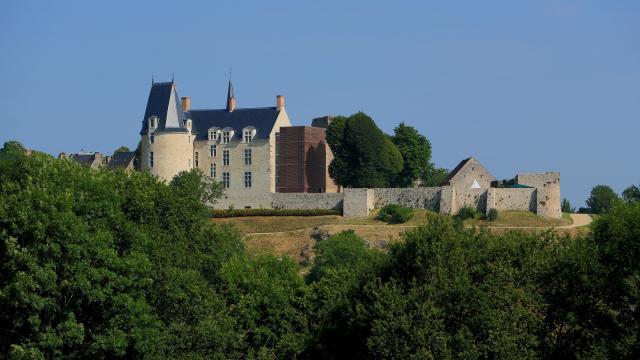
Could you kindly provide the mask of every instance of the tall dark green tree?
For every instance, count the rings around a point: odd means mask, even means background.
[[[570,203],[568,199],[564,198],[563,199],[561,203],[561,210],[563,213],[567,213],[572,214],[570,213],[575,213],[575,208],[572,208]]]
[[[592,214],[602,214],[608,212],[619,199],[618,195],[614,191],[612,188],[606,185],[596,185],[591,191],[590,197],[586,201],[587,206]]]
[[[415,128],[406,125],[402,121],[394,130],[394,134],[391,139],[402,155],[403,161],[403,168],[391,185],[398,187],[408,187],[413,186],[414,182],[425,174],[429,172],[431,168],[431,144],[427,138],[419,133]]]
[[[635,203],[640,202],[640,187],[635,185],[631,185],[623,191],[622,196],[623,200],[628,203]]]
[[[330,165],[329,170],[330,175],[338,185],[345,187],[388,187],[394,180],[402,169],[403,165],[402,156],[397,148],[385,134],[379,129],[371,118],[361,111],[348,117],[337,117],[329,126],[327,133],[327,141],[333,153],[334,158]]]

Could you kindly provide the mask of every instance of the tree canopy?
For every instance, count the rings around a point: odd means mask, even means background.
[[[542,359],[638,358],[640,354],[640,261],[640,203],[615,201],[584,236],[560,237],[555,232],[535,233],[509,232],[498,236],[485,230],[465,229],[449,217],[431,213],[425,225],[404,233],[401,241],[390,244],[385,251],[376,250],[350,230],[316,241],[314,259],[307,274],[291,258],[247,252],[241,235],[234,227],[212,225],[203,201],[211,195],[200,171],[183,172],[167,184],[144,172],[96,170],[36,152],[29,155],[13,143],[0,150],[0,354],[0,358],[23,359],[147,358],[160,359],[355,359],[517,358]]]
[[[612,188],[606,185],[597,185],[591,190],[590,197],[586,201],[587,206],[592,214],[600,214],[608,212],[619,199],[618,195],[614,191]]]
[[[409,187],[413,186],[416,180],[427,175],[431,168],[431,144],[427,138],[422,135],[413,127],[401,123],[394,129],[394,133],[392,140],[402,155],[403,161],[403,167],[392,184],[395,187]]]
[[[345,187],[358,187],[362,188],[387,187],[393,182],[403,167],[402,155],[390,139],[379,129],[371,118],[361,111],[348,117],[336,117],[330,124],[327,130],[327,141],[333,153],[334,158],[329,167],[329,174],[338,185]]]

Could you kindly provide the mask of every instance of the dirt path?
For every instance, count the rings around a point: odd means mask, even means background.
[[[574,222],[570,225],[562,226],[558,226],[559,229],[574,228],[588,225],[592,222],[592,218],[591,215],[587,214],[570,214],[571,217],[573,221]]]

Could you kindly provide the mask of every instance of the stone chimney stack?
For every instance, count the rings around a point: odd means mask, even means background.
[[[276,106],[277,110],[282,110],[285,106],[285,99],[283,95],[277,95],[276,98]]]
[[[191,108],[190,97],[186,96],[188,97],[181,97],[181,107],[183,112],[191,111],[190,110]]]

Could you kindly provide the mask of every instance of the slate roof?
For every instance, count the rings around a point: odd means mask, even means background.
[[[457,173],[473,158],[471,157],[461,161],[447,176],[441,183],[440,186],[445,186],[450,185],[450,181],[457,175]]]
[[[230,112],[225,109],[203,110],[192,110],[186,115],[192,119],[193,131],[197,132],[196,140],[207,140],[208,134],[208,130],[212,127],[217,127],[221,130],[226,127],[230,127],[234,129],[234,138],[242,138],[242,129],[249,126],[256,127],[256,133],[255,137],[261,139],[268,139],[270,133],[274,126],[280,111],[275,107],[265,107],[263,108],[246,108],[236,109]]]
[[[174,89],[174,82],[164,82],[160,83],[153,83],[150,91],[140,134],[141,135],[146,134],[148,127],[148,118],[156,115],[159,119],[159,123],[156,129],[162,131],[166,130],[173,131],[187,131],[183,124],[184,114],[181,109],[180,99]],[[174,106],[169,106],[173,92],[174,94]],[[177,113],[169,114],[169,108],[175,109]],[[174,123],[166,127],[167,118]],[[177,123],[171,119],[177,118]]]
[[[72,155],[71,158],[77,162],[83,165],[90,166],[94,163],[95,159],[95,154],[78,154],[76,155]]]
[[[135,159],[135,152],[116,152],[112,157],[108,165],[108,169],[127,168]]]

